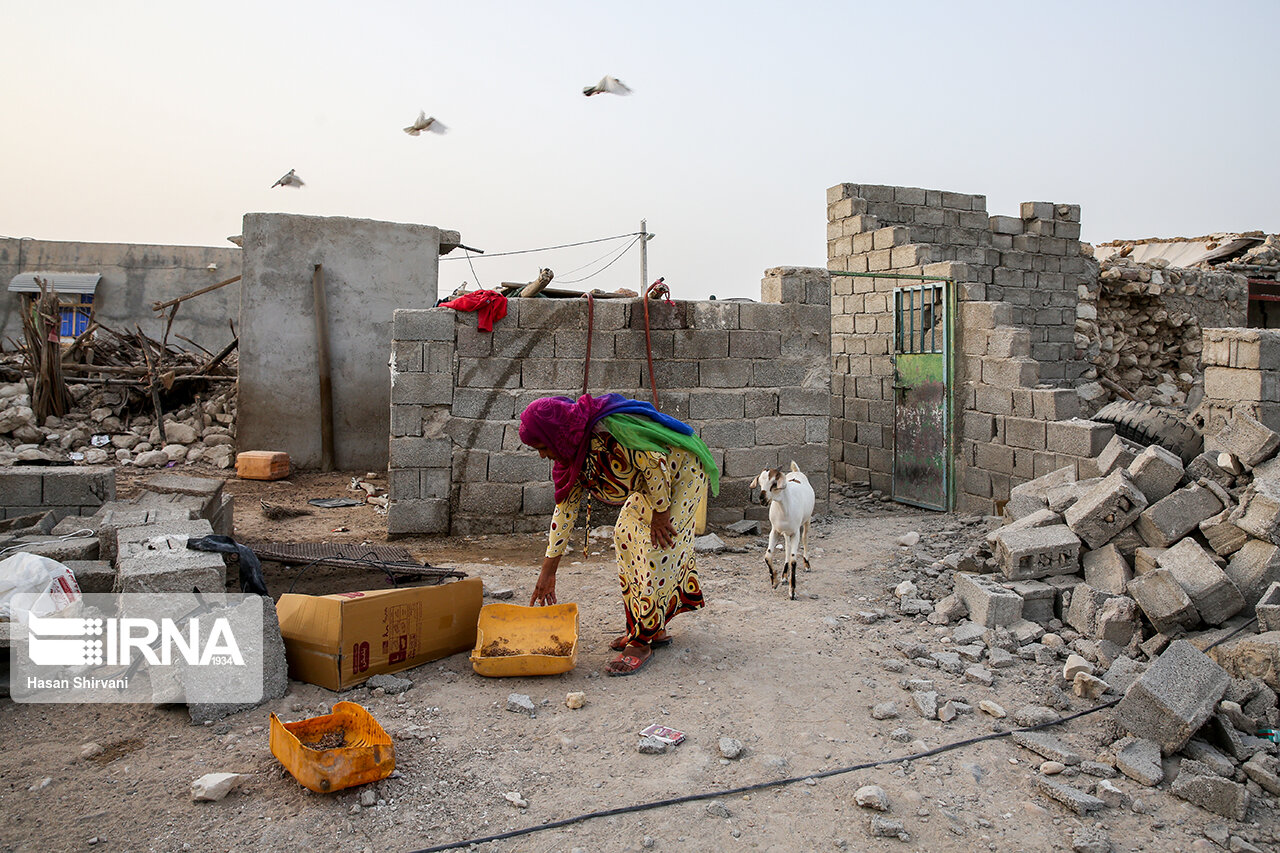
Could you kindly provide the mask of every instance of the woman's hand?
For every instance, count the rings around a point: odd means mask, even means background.
[[[543,562],[530,602],[530,606],[545,605],[553,605],[557,603],[555,587],[556,573],[560,557],[546,557]]]
[[[661,512],[653,511],[651,523],[651,543],[654,548],[670,548],[675,540],[676,531],[670,519],[670,510]]]

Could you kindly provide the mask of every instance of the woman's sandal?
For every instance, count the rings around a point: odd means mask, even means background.
[[[623,636],[616,638],[609,643],[609,648],[614,651],[620,652],[625,650],[626,646],[631,642],[629,638]],[[668,634],[664,637],[658,638],[654,640],[649,644],[651,648],[663,647],[671,644],[673,640],[672,636]]]
[[[609,676],[628,676],[634,674],[644,667],[654,656],[651,649],[649,655],[642,659],[630,654],[623,653],[605,666],[605,673]],[[614,666],[625,667],[618,669],[613,669]]]

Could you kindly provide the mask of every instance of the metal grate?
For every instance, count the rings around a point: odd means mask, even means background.
[[[895,289],[895,352],[900,354],[945,352],[944,315],[944,285],[939,282]]]
[[[245,543],[260,559],[278,562],[287,565],[322,566],[379,570],[387,574],[395,582],[412,578],[421,579],[434,579],[437,583],[449,577],[462,578],[468,577],[465,572],[418,563],[405,548],[394,546],[305,543],[299,544],[265,543],[255,544]]]

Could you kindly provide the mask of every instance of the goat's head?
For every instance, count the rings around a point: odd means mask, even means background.
[[[786,487],[786,479],[783,471],[779,469],[765,469],[749,484],[752,491],[752,500],[766,506],[770,501],[775,500]]]

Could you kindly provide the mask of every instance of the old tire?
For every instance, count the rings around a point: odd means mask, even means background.
[[[1169,410],[1136,401],[1115,401],[1103,407],[1091,420],[1115,424],[1118,436],[1143,445],[1159,445],[1180,456],[1184,464],[1188,464],[1203,451],[1203,438],[1199,430],[1184,418]]]

